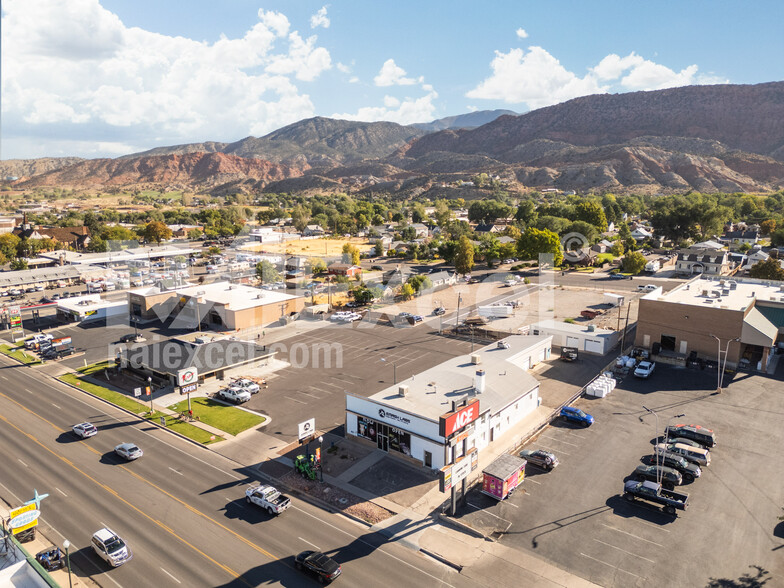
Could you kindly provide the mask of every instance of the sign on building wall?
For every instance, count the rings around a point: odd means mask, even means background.
[[[447,413],[439,418],[439,432],[440,436],[447,438],[451,436],[461,429],[465,427],[479,418],[479,400],[477,399],[464,407],[454,412]]]

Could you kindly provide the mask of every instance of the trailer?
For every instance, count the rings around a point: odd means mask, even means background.
[[[482,472],[483,476],[482,487],[481,492],[498,500],[503,500],[509,497],[520,484],[524,481],[525,473],[526,460],[518,456],[507,454],[503,454],[494,461]]]

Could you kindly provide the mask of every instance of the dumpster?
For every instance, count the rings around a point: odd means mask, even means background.
[[[524,479],[525,473],[526,460],[520,457],[508,454],[505,454],[500,456],[485,469],[483,470],[482,493],[500,500],[507,498]]]

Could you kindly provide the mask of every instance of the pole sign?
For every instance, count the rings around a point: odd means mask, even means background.
[[[37,526],[41,512],[36,507],[35,502],[12,510],[10,519],[8,526],[14,536],[15,535]]]
[[[439,490],[442,492],[447,492],[461,481],[468,477],[471,471],[473,471],[472,464],[474,461],[474,455],[476,455],[478,464],[478,451],[474,448],[466,455],[457,460],[454,464],[448,465],[441,469],[439,475]]]
[[[308,420],[298,424],[298,439],[300,442],[309,437],[315,434],[315,417]]]
[[[186,394],[189,394],[196,391],[198,386],[198,384],[194,382],[194,383],[181,386],[180,390],[180,394],[182,395]]]
[[[450,437],[458,431],[478,419],[479,415],[479,400],[477,399],[454,412],[446,413],[439,418],[439,435],[445,438]]]
[[[190,384],[196,383],[198,379],[198,371],[196,367],[192,367],[183,369],[177,371],[177,386],[184,386]]]

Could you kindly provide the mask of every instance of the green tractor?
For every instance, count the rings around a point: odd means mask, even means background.
[[[297,455],[294,461],[294,469],[306,479],[315,480],[316,478],[316,470],[315,459],[312,455],[308,457],[304,455]]]

